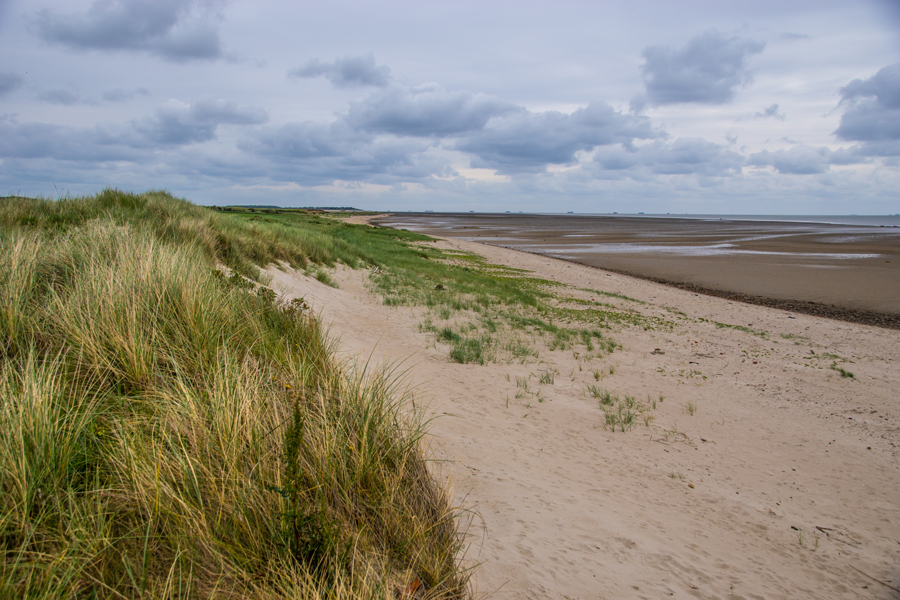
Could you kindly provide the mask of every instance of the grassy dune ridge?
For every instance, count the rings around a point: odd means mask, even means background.
[[[377,264],[380,251],[406,252],[413,233],[383,231],[367,236],[345,225],[340,236],[313,222],[303,227],[243,219],[199,207],[159,191],[138,195],[107,190],[93,197],[56,200],[0,199],[0,562],[0,597],[59,598],[318,598],[467,597],[467,574],[459,565],[461,541],[446,494],[428,473],[420,442],[424,432],[420,416],[410,414],[390,372],[367,373],[335,361],[327,336],[302,303],[283,305],[267,290],[237,276],[223,277],[215,267],[223,264],[253,281],[259,278],[258,266],[279,261],[295,266]]]
[[[521,362],[540,356],[536,346],[545,346],[550,350],[566,350],[578,345],[584,348],[585,357],[592,353],[598,356],[611,353],[618,345],[603,331],[621,325],[660,326],[663,322],[644,317],[632,309],[572,296],[573,291],[585,291],[632,302],[638,301],[606,292],[571,289],[554,281],[535,277],[529,271],[491,263],[479,255],[439,246],[433,238],[404,230],[349,225],[334,219],[288,209],[230,207],[222,210],[244,224],[275,227],[287,235],[302,236],[310,232],[333,239],[331,259],[355,267],[369,267],[368,287],[387,306],[409,306],[424,309],[424,319],[419,329],[434,335],[434,342],[450,345],[448,359],[458,363]],[[306,272],[329,284],[333,283],[327,272],[312,266]]]

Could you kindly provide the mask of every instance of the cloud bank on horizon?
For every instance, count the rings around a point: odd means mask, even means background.
[[[85,194],[109,185],[135,190],[163,188],[208,204],[352,205],[388,209],[754,213],[897,213],[900,207],[900,37],[884,17],[891,7],[881,3],[799,2],[788,7],[772,1],[678,10],[663,2],[613,9],[574,2],[557,4],[535,1],[514,8],[491,4],[474,23],[467,1],[451,7],[397,1],[382,10],[351,0],[311,8],[262,2],[252,6],[206,0],[93,0],[73,3],[47,0],[0,9],[0,176],[1,193],[48,194],[57,188]]]

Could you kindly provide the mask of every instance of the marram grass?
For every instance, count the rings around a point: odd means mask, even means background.
[[[328,338],[303,305],[277,303],[272,294],[217,274],[217,262],[254,277],[257,265],[278,260],[297,265],[334,260],[336,243],[293,245],[264,225],[241,222],[160,193],[136,195],[107,190],[97,196],[56,201],[0,199],[0,598],[329,598],[468,598],[467,573],[461,566],[461,538],[446,493],[429,473],[421,450],[422,416],[409,412],[390,372],[364,372],[335,362]]]

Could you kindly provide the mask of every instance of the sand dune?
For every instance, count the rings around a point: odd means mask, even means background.
[[[338,270],[336,290],[300,274],[271,269],[273,285],[288,297],[303,296],[330,326],[346,356],[393,364],[406,373],[417,405],[427,404],[433,420],[429,442],[436,473],[451,478],[456,500],[472,511],[469,558],[476,565],[474,582],[479,598],[900,598],[900,369],[897,358],[900,332],[822,319],[705,296],[554,259],[469,242],[446,240],[439,245],[473,251],[495,262],[533,271],[538,276],[578,287],[619,293],[645,302],[630,307],[673,325],[648,329],[625,325],[609,334],[624,347],[606,357],[585,362],[572,351],[540,350],[540,357],[526,364],[461,365],[449,362],[447,348],[417,328],[424,316],[420,309],[386,307],[365,289],[366,271]],[[605,430],[598,401],[585,392],[588,384],[656,403],[651,422],[624,433]],[[831,364],[855,375],[843,378]],[[552,372],[553,384],[538,381]],[[516,380],[530,385],[524,395]],[[714,322],[748,328],[719,327]]]

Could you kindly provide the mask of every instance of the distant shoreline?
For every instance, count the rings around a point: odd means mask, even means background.
[[[549,256],[698,293],[761,306],[885,328],[900,329],[900,233],[892,227],[789,221],[772,222],[744,220],[685,219],[682,215],[659,218],[649,215],[586,216],[556,215],[445,213],[393,213],[373,220],[376,224],[404,228],[442,237],[459,238],[530,253]]]
[[[670,219],[703,221],[760,222],[856,226],[865,227],[893,227],[900,228],[900,214],[876,215],[789,215],[723,214],[622,213],[587,213],[567,212],[563,213],[510,211],[506,212],[484,212],[384,211],[396,217],[408,216],[415,217],[551,217],[577,218],[581,217],[600,218]]]

